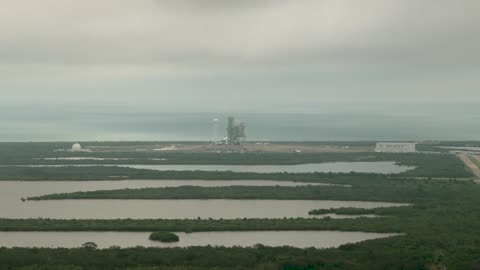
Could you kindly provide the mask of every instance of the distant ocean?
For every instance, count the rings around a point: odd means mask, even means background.
[[[372,106],[359,109],[338,106],[306,112],[302,111],[274,113],[269,112],[253,113],[244,112],[232,113],[212,113],[204,112],[198,113],[158,112],[152,109],[148,110],[113,108],[77,108],[57,106],[46,107],[22,106],[1,106],[0,111],[0,141],[97,141],[138,140],[161,141],[210,141],[213,133],[212,118],[220,118],[220,135],[225,133],[226,119],[230,114],[245,122],[248,140],[314,141],[345,140],[480,140],[480,109],[476,106],[458,106],[438,105],[436,106],[398,106],[390,108],[386,106],[380,107]]]

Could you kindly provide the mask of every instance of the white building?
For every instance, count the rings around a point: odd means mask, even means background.
[[[409,143],[389,142],[378,142],[376,145],[375,152],[380,152],[401,153],[409,153],[416,152],[416,143]]]
[[[81,145],[77,143],[76,143],[72,145],[71,151],[76,152],[82,151]]]

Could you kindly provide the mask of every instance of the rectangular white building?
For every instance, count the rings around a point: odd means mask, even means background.
[[[401,153],[409,153],[416,152],[416,144],[414,143],[410,143],[390,142],[378,142],[376,145],[375,152],[380,152]]]

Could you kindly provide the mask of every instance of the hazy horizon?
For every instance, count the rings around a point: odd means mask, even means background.
[[[87,107],[58,105],[54,106],[9,106],[0,107],[0,121],[4,127],[0,130],[0,141],[142,141],[208,141],[212,139],[212,118],[220,118],[220,136],[225,135],[226,116],[233,115],[247,124],[247,140],[326,141],[343,141],[366,140],[370,141],[389,140],[479,140],[480,128],[478,124],[480,117],[477,106],[453,105],[411,105],[387,106],[324,106],[311,110],[284,110],[256,112],[247,111],[185,112],[162,111],[161,108],[131,108],[119,106],[91,106]]]

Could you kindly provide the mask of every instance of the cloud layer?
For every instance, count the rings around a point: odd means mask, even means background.
[[[181,102],[183,107],[207,107],[220,104],[235,105],[229,97],[237,98],[244,102],[253,99],[248,95],[256,95],[258,103],[254,107],[292,104],[299,106],[318,103],[351,102],[467,102],[473,99],[479,100],[480,46],[480,2],[475,0],[364,0],[260,0],[232,1],[210,0],[105,0],[101,1],[49,0],[0,0],[0,89],[8,103],[17,102],[26,96],[33,101],[62,103],[72,99],[89,103],[102,102],[150,104],[153,96],[165,107]]]

